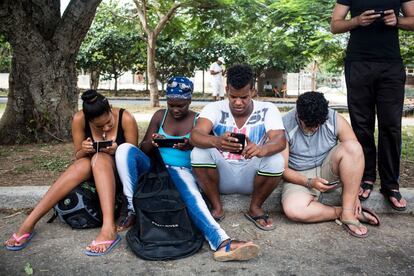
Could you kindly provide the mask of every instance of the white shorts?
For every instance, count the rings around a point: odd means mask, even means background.
[[[213,90],[212,93],[213,96],[217,96],[224,97],[224,87],[222,82],[212,82],[211,85]]]
[[[203,149],[197,148],[193,148],[191,155],[191,163],[194,168],[217,168],[219,175],[219,191],[223,194],[251,194],[253,190],[254,179],[256,175],[274,177],[282,175],[284,170],[284,159],[280,153],[261,158],[253,157],[252,159],[238,162],[228,162],[216,148]]]

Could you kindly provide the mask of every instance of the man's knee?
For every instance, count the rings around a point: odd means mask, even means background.
[[[216,162],[214,158],[213,157],[213,148],[205,149],[194,147],[191,153],[191,163],[193,168],[216,168]]]
[[[294,221],[303,222],[307,222],[309,218],[309,216],[306,209],[309,204],[308,202],[302,202],[294,199],[294,197],[290,196],[288,197],[282,201],[282,207],[286,216],[290,219]]]
[[[341,154],[352,157],[357,159],[362,158],[363,158],[364,154],[363,155],[363,150],[359,142],[355,140],[350,140],[342,142],[341,141],[340,148],[340,154]]]
[[[280,153],[269,156],[263,157],[261,161],[258,174],[260,175],[269,176],[282,176],[284,169],[284,159],[283,157]]]

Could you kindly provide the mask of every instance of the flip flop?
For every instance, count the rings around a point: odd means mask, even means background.
[[[402,199],[402,196],[400,192],[398,191],[394,191],[386,189],[381,188],[380,191],[388,201],[392,208],[398,211],[404,211],[406,210],[406,206],[404,207],[399,207],[395,205],[394,204],[391,200],[390,198],[392,197],[396,198],[398,202]]]
[[[16,240],[14,241],[20,242],[21,240],[26,238],[26,240],[23,244],[12,246],[5,245],[7,246],[5,246],[7,250],[14,251],[18,251],[24,249],[30,242],[34,235],[34,232],[30,233],[26,233],[21,236],[17,236],[17,234],[15,233],[11,236]]]
[[[370,190],[370,191],[367,197],[365,197],[361,195],[360,194],[359,198],[361,202],[366,200],[370,197],[371,193],[372,192],[374,188],[374,184],[366,182],[362,182],[360,186],[363,190],[363,193],[368,190]]]
[[[117,226],[117,232],[120,232],[125,231],[132,227],[136,222],[136,217],[135,213],[131,213],[133,212],[129,213],[128,214],[128,215],[122,219],[121,220],[119,224]]]
[[[254,216],[254,217],[249,215],[248,213],[244,213],[244,215],[249,221],[253,222],[255,226],[262,230],[266,231],[270,231],[275,229],[276,227],[277,226],[273,225],[269,227],[262,226],[258,221],[259,219],[263,219],[267,224],[267,222],[269,219],[270,218],[268,213],[262,214],[264,215]]]
[[[219,223],[223,221],[225,217],[225,214],[221,215],[223,216],[217,217],[213,217],[216,222]]]
[[[231,243],[236,240],[229,240],[225,246],[225,250],[223,251],[216,251],[213,255],[214,260],[223,262],[228,261],[242,261],[249,260],[258,256],[260,250],[259,246],[252,243],[248,243],[244,244],[233,250],[231,250]]]
[[[351,230],[352,229],[348,226],[351,225],[355,226],[359,228],[363,226],[358,220],[339,220],[341,223],[343,228],[351,235],[358,238],[365,238],[368,236],[368,232],[364,234],[358,234]]]
[[[375,212],[370,209],[366,207],[362,207],[361,212],[362,219],[359,219],[360,222],[369,224],[373,226],[380,226],[380,220],[378,216]],[[371,220],[364,214],[367,213],[369,214],[377,220],[377,223],[371,223]]]
[[[121,240],[121,236],[117,234],[116,238],[115,240],[111,240],[99,242],[97,242],[94,240],[93,240],[91,245],[93,246],[97,245],[110,244],[110,246],[103,252],[94,252],[89,250],[85,250],[85,254],[89,256],[101,256],[106,254],[110,252]]]

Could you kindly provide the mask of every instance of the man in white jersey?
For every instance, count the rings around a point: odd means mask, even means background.
[[[380,224],[378,216],[371,210],[361,207],[358,197],[359,188],[364,168],[364,157],[362,148],[348,122],[334,110],[328,108],[328,103],[321,92],[307,92],[299,96],[296,104],[296,108],[287,113],[283,118],[288,146],[283,152],[285,163],[284,179],[282,197],[282,206],[287,217],[293,220],[303,222],[318,222],[339,219],[346,230],[353,236],[362,238],[367,236],[368,229],[360,223],[364,222],[376,226]],[[318,202],[321,193],[330,191],[342,185],[342,206],[329,206]]]
[[[191,161],[197,180],[212,205],[212,216],[219,221],[225,216],[220,199],[220,193],[228,194],[233,193],[252,194],[249,210],[245,214],[246,218],[253,222],[257,227],[265,231],[274,229],[273,221],[261,207],[264,202],[280,182],[284,167],[283,157],[280,152],[286,147],[286,142],[283,124],[278,110],[274,104],[251,100],[254,95],[252,69],[247,65],[235,65],[228,69],[226,90],[228,99],[208,104],[202,111],[196,124],[191,133],[190,142],[195,146],[191,155]],[[232,133],[245,134],[246,144],[242,145],[238,138],[232,137]]]
[[[213,94],[214,101],[216,101],[220,98],[221,100],[224,99],[224,95],[223,76],[223,71],[222,64],[224,64],[224,59],[223,57],[219,57],[215,62],[211,64],[210,68],[211,80],[211,84],[213,91],[212,96]]]

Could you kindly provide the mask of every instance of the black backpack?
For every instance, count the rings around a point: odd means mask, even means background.
[[[93,181],[85,181],[78,186],[68,194],[54,206],[54,215],[46,223],[50,223],[54,221],[56,217],[70,225],[74,229],[81,229],[94,228],[102,226],[102,214],[100,206],[99,197],[97,193],[95,185]],[[117,192],[115,202],[115,217],[118,217],[121,209],[122,199]]]
[[[139,179],[138,190],[134,193],[133,202],[137,217],[137,223],[126,233],[126,239],[131,249],[138,257],[148,260],[172,260],[187,257],[194,254],[202,248],[204,238],[198,229],[194,226],[189,217],[187,209],[178,192],[165,166],[159,153],[158,149],[154,149],[151,153],[152,168],[149,172],[142,175]]]

